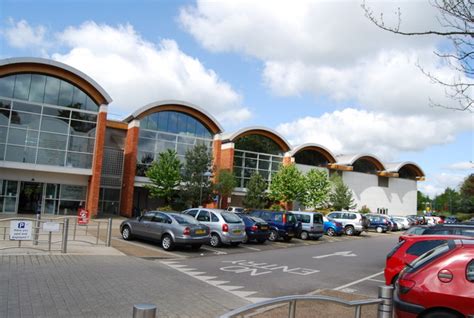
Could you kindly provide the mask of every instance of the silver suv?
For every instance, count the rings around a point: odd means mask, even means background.
[[[194,208],[183,211],[183,213],[194,217],[198,222],[207,226],[210,228],[210,245],[214,247],[219,247],[222,243],[237,246],[245,240],[246,233],[245,230],[245,226],[241,218],[235,214],[224,210],[216,209],[198,208]]]
[[[362,215],[363,214],[357,212],[341,211],[335,211],[328,214],[327,217],[332,219],[338,222],[342,223],[344,230],[345,234],[350,236],[355,235],[360,235],[362,231],[365,231],[369,225],[369,221],[366,216]]]

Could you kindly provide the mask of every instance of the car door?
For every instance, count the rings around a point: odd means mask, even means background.
[[[155,214],[154,212],[146,212],[139,220],[137,223],[133,224],[132,229],[131,228],[133,234],[135,235],[144,237],[148,237],[148,232],[149,232],[148,228],[150,227],[151,221],[153,218]]]
[[[168,216],[163,213],[159,212],[155,214],[155,215],[152,219],[148,228],[148,233],[149,237],[153,239],[160,240],[162,235],[164,231],[164,227],[165,227],[168,221]]]
[[[205,225],[213,229],[209,211],[201,209],[198,213],[196,217],[196,220],[200,223]]]

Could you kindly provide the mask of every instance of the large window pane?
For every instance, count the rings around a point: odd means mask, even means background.
[[[169,131],[168,128],[168,123],[169,113],[171,112],[160,112],[159,115],[159,119],[158,130],[163,131]]]
[[[65,155],[65,151],[51,150],[44,149],[40,149],[39,148],[38,153],[37,163],[40,164],[64,166]]]
[[[77,136],[71,136],[69,140],[69,143],[68,150],[83,152],[93,153],[94,147],[94,141],[96,141],[92,138],[85,138]]]
[[[15,80],[15,75],[11,76],[9,76],[1,78],[0,79],[0,96],[9,98],[13,97],[13,92]]]
[[[46,82],[46,78],[44,75],[34,74],[33,73],[32,78],[31,87],[29,97],[29,101],[37,102],[39,103],[43,103],[44,97],[45,86]]]
[[[71,119],[74,119],[83,121],[87,121],[96,123],[97,119],[97,115],[83,112],[73,111],[71,117]]]
[[[46,82],[45,90],[44,103],[48,104],[57,105],[58,105],[59,92],[60,84],[60,80],[56,78],[52,77],[47,77]]]
[[[168,122],[168,127],[167,131],[173,133],[178,133],[178,113],[174,112],[170,112]]]
[[[43,114],[51,116],[60,117],[66,118],[67,119],[70,117],[71,111],[62,109],[44,106],[43,109]]]
[[[87,169],[91,168],[92,164],[92,155],[90,154],[85,154],[72,152],[68,152],[67,159],[67,167],[83,168]]]
[[[196,125],[199,123],[194,118],[190,116],[186,116],[186,132],[191,135],[195,136],[196,134]]]
[[[180,113],[178,113],[177,120],[177,130],[179,134],[186,134],[186,117],[189,117],[184,114]]]
[[[78,135],[82,135],[92,137],[95,135],[95,131],[96,123],[77,121],[75,120],[71,120],[71,128],[73,129],[73,133]]]
[[[46,191],[46,198],[50,199],[54,199],[59,198],[59,184],[47,184]]]
[[[39,144],[39,147],[43,148],[47,148],[65,150],[66,148],[67,140],[67,136],[65,135],[42,132],[41,132]]]
[[[58,133],[67,134],[69,129],[68,119],[55,117],[43,116],[42,119],[41,126],[41,130],[44,131],[54,132]]]
[[[63,106],[71,106],[72,104],[73,92],[74,88],[70,83],[63,81],[61,81],[60,85],[60,89],[58,105]]]
[[[119,201],[120,199],[120,190],[118,189],[104,188],[103,200],[106,201]]]
[[[85,109],[87,96],[85,93],[76,87],[74,87],[73,96],[73,108],[80,109]]]
[[[0,160],[4,160],[5,159],[4,157],[6,145],[4,144],[0,144]]]
[[[10,161],[28,163],[35,163],[36,148],[32,148],[23,146],[19,146],[7,145],[7,149],[6,156],[5,160]]]
[[[10,116],[10,110],[4,109],[0,109],[0,125],[8,125],[9,120]]]
[[[41,116],[40,115],[25,113],[12,111],[11,118],[10,123],[11,121],[11,126],[16,127],[20,127],[24,128],[35,129],[35,130],[39,129],[40,118]]]
[[[150,152],[154,152],[155,150],[155,140],[143,138],[139,138],[139,140],[138,149],[141,151]]]
[[[4,198],[4,212],[11,213],[15,212],[16,208],[16,197],[12,198],[6,198],[8,197]]]
[[[23,102],[14,101],[12,109],[14,110],[28,112],[40,114],[41,112],[41,106],[34,104]]]
[[[81,202],[79,201],[71,201],[61,200],[60,202],[58,214],[61,215],[77,215],[78,208],[80,207]]]
[[[7,190],[5,194],[5,195],[10,196],[15,196],[17,195],[18,183],[17,181],[9,181],[11,180],[7,181]]]
[[[79,200],[77,201],[85,200],[86,196],[86,187],[84,186],[68,185],[61,185],[61,197],[60,195],[61,200]]]
[[[6,137],[8,128],[6,127],[4,127],[0,126],[0,143],[5,143],[6,141]]]
[[[15,84],[14,92],[14,96],[13,97],[17,99],[28,100],[29,93],[31,81],[31,74],[17,74]]]
[[[86,110],[94,111],[97,112],[99,107],[89,96],[87,96],[86,101]]]

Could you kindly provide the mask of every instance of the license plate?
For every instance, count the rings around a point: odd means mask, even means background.
[[[241,230],[239,229],[235,230],[233,230],[233,233],[236,234],[240,234],[241,232]]]
[[[201,230],[196,230],[195,233],[198,234],[204,234],[207,232],[205,230],[199,229]]]
[[[267,226],[263,226],[262,225],[261,230],[266,230],[269,228]]]

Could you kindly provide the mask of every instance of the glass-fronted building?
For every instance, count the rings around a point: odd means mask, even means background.
[[[241,206],[249,179],[257,171],[268,184],[281,165],[295,164],[303,173],[314,168],[341,175],[345,183],[352,189],[358,207],[364,205],[375,211],[404,214],[416,212],[416,194],[417,182],[424,179],[424,172],[414,162],[386,163],[370,154],[336,155],[321,145],[314,143],[293,147],[278,132],[266,127],[247,127],[232,133],[225,133],[219,122],[202,107],[187,102],[174,100],[156,101],[142,107],[130,104],[137,109],[121,121],[107,119],[107,108],[112,99],[95,81],[80,71],[67,65],[50,60],[34,58],[0,59],[0,215],[40,213],[50,215],[75,215],[79,206],[84,206],[92,215],[109,214],[132,216],[132,211],[157,208],[161,203],[148,197],[146,171],[162,152],[171,149],[176,151],[180,160],[184,161],[186,152],[199,144],[203,144],[212,152],[214,169],[232,171],[238,183],[231,197],[221,201],[226,205]]]

